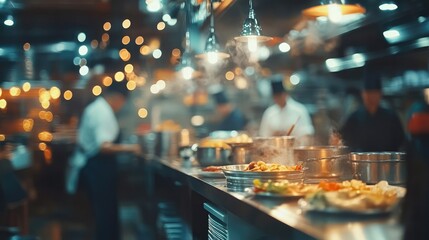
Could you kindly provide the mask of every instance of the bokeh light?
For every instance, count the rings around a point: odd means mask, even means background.
[[[125,76],[123,72],[119,71],[115,73],[114,77],[115,81],[120,82],[124,80]]]
[[[24,92],[28,92],[31,88],[31,84],[29,82],[25,82],[22,86],[22,88]]]
[[[4,99],[0,99],[0,109],[5,109],[7,106],[7,101]]]
[[[163,22],[159,22],[157,25],[157,29],[160,31],[164,30],[166,26],[167,25]]]
[[[71,100],[73,96],[73,95],[72,91],[68,90],[66,90],[63,95],[64,99],[67,100]]]
[[[130,42],[130,37],[128,36],[124,36],[122,39],[122,44],[124,45],[128,45]]]
[[[129,82],[128,80],[126,87],[127,85],[127,89],[131,91],[135,89],[137,85],[135,81],[131,80]]]
[[[111,85],[113,81],[111,77],[109,76],[105,76],[102,81],[103,85],[107,87]]]
[[[17,87],[13,86],[15,87],[11,87],[9,91],[11,96],[15,97],[20,95],[21,91],[21,89]]]
[[[129,73],[133,72],[134,67],[133,66],[132,64],[127,64],[124,68],[125,73]]]
[[[176,48],[172,50],[172,56],[176,57],[180,57],[181,53],[180,49]]]
[[[148,113],[147,109],[143,108],[140,108],[138,111],[138,116],[141,118],[146,118],[148,114]]]
[[[111,28],[111,23],[110,22],[106,22],[103,24],[103,28],[105,31],[109,31]]]
[[[155,49],[152,54],[155,59],[159,59],[162,55],[162,51],[159,49]]]
[[[28,42],[23,45],[23,50],[26,51],[30,50],[31,47],[30,42],[29,44]]]
[[[50,92],[50,95],[52,99],[57,99],[61,96],[61,92],[59,88],[54,86],[54,87],[51,88],[49,92]]]
[[[92,89],[92,92],[94,96],[98,96],[102,93],[102,89],[99,85],[95,85]]]
[[[149,46],[145,45],[143,45],[140,49],[140,53],[143,55],[147,55],[149,54],[151,50]]]
[[[23,128],[25,132],[29,132],[32,131],[34,123],[33,119],[24,119],[23,122]]]
[[[125,29],[128,29],[131,25],[131,21],[129,19],[125,19],[122,23],[122,27]]]
[[[139,45],[143,44],[144,40],[145,39],[141,36],[138,36],[135,40],[135,44],[138,45]]]
[[[225,74],[225,78],[228,80],[233,80],[235,78],[235,74],[231,71],[227,71]]]

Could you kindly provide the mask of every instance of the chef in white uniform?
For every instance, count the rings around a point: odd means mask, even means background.
[[[271,77],[272,96],[275,104],[269,107],[264,111],[260,125],[259,134],[261,137],[280,136],[286,136],[288,132],[292,127],[295,124],[290,135],[294,136],[298,145],[307,145],[311,143],[311,138],[315,131],[308,111],[304,105],[294,100],[287,92],[283,85],[283,75],[279,74],[276,74]]]

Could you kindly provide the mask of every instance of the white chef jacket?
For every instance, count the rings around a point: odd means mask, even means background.
[[[309,114],[305,106],[290,97],[288,97],[286,101],[286,106],[282,108],[275,104],[266,109],[262,117],[259,133],[261,137],[268,137],[273,136],[274,132],[279,131],[283,131],[287,132],[296,121],[299,116],[299,119],[290,136],[294,136],[297,138],[307,135],[313,135],[315,131]]]
[[[114,142],[119,134],[119,126],[114,113],[110,106],[103,97],[99,97],[86,107],[80,120],[77,138],[77,146],[69,161],[69,165],[66,174],[66,191],[71,194],[75,193],[80,170],[86,163],[89,158],[95,155],[99,152],[101,145],[105,142]]]
[[[80,147],[84,150],[86,156],[89,157],[93,156],[98,153],[102,144],[105,142],[114,142],[119,134],[119,127],[114,112],[110,106],[103,97],[99,97],[86,107],[83,113],[79,127],[78,134],[78,143]]]

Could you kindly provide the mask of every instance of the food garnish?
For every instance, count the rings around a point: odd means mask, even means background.
[[[259,179],[254,179],[253,184],[254,187],[253,190],[256,193],[264,192],[282,195],[293,196],[303,196],[307,194],[318,190],[318,185],[299,183],[291,182],[287,180],[277,181],[270,180],[263,182]]]
[[[220,172],[222,170],[222,166],[208,166],[203,168],[202,167],[202,171],[211,172]]]

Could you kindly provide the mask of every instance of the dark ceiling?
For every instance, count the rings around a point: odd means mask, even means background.
[[[23,44],[27,42],[37,50],[34,57],[36,72],[34,78],[39,79],[38,73],[42,68],[51,72],[53,68],[60,72],[79,69],[71,63],[78,51],[43,51],[47,46],[61,42],[72,42],[79,46],[76,37],[79,32],[86,32],[88,45],[92,39],[100,40],[104,31],[102,27],[104,22],[109,21],[113,24],[110,33],[110,45],[103,51],[95,51],[87,57],[89,67],[101,59],[109,58],[118,59],[116,53],[122,46],[121,37],[128,34],[132,39],[140,35],[146,39],[161,38],[162,59],[155,61],[140,57],[132,60],[150,64],[154,67],[172,67],[169,57],[172,49],[177,48],[183,49],[183,41],[185,22],[181,9],[178,14],[178,23],[174,26],[167,26],[164,31],[158,31],[155,26],[162,19],[162,13],[149,13],[142,9],[143,0],[0,0],[0,17],[4,19],[9,14],[13,14],[16,23],[11,28],[0,23],[0,81],[6,81],[10,79],[12,69],[22,69],[24,58]],[[280,54],[273,52],[272,56],[261,64],[267,67],[299,69],[313,64],[322,68],[327,58],[344,58],[356,52],[367,54],[367,60],[376,64],[387,71],[400,71],[407,68],[427,68],[429,55],[426,46],[415,42],[420,38],[429,36],[429,9],[427,0],[395,0],[398,10],[391,12],[382,12],[377,8],[383,0],[361,0],[357,2],[367,9],[366,18],[340,26],[327,27],[316,25],[300,14],[302,10],[318,3],[311,0],[300,1],[284,0],[254,0],[256,15],[262,26],[264,34],[277,37],[289,43],[294,47],[289,54]],[[240,32],[242,23],[248,12],[248,0],[235,0],[225,10],[216,16],[217,34],[224,45]],[[388,43],[383,36],[383,31],[401,24],[407,37],[395,43]],[[199,33],[194,33],[192,45],[195,51],[201,51],[207,31],[207,21],[195,26]],[[165,0],[163,12],[169,12],[180,7],[183,1]],[[121,28],[121,22],[126,18],[130,19],[133,25],[128,29]],[[345,70],[337,73],[347,77],[353,76],[356,70]],[[307,43],[316,41],[314,45],[310,48]],[[136,45],[131,51],[139,52]],[[192,0],[195,4],[202,1]]]

